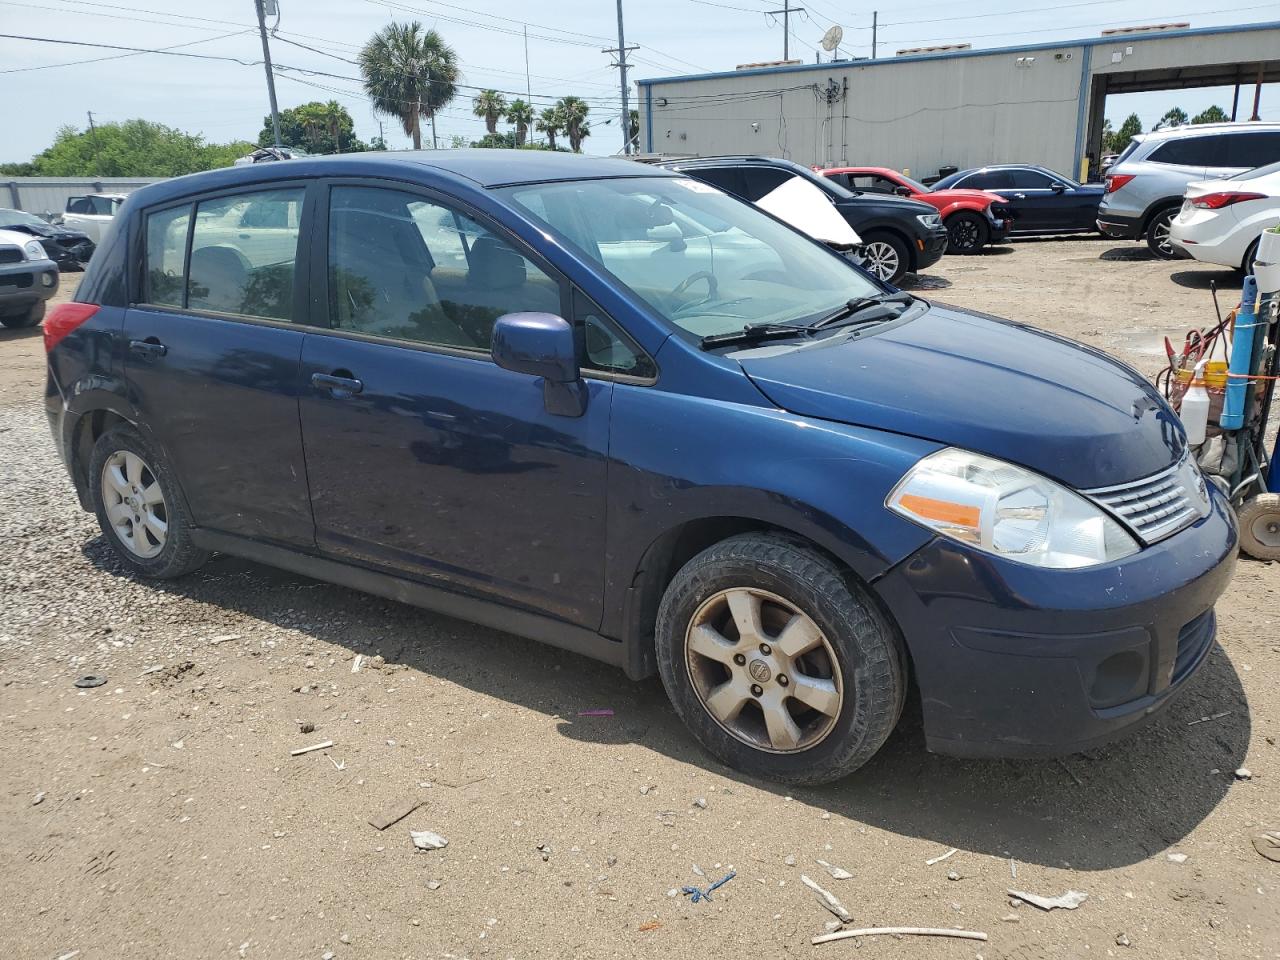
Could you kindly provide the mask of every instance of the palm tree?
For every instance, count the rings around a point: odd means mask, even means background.
[[[558,102],[557,107],[563,118],[563,127],[570,140],[571,149],[575,152],[580,152],[583,139],[590,134],[589,127],[586,123],[586,118],[589,112],[589,105],[576,96],[568,96],[563,98]]]
[[[346,110],[335,100],[330,100],[324,106],[323,117],[329,134],[332,139],[335,153],[342,153],[341,145],[344,122],[348,115]]]
[[[504,96],[496,90],[490,89],[484,89],[473,99],[473,111],[476,116],[481,117],[485,120],[487,131],[490,135],[496,134],[497,121],[507,113],[507,104]]]
[[[517,147],[523,146],[527,140],[529,127],[533,124],[535,115],[532,106],[522,99],[517,98],[508,105],[506,115],[508,122],[515,125],[515,143]]]
[[[537,129],[547,134],[548,144],[552,150],[556,149],[556,135],[565,129],[565,119],[558,105],[541,110],[537,123]]]
[[[421,23],[415,21],[408,24],[391,23],[374,35],[359,52],[358,59],[366,93],[371,97],[376,111],[399,119],[406,134],[412,137],[414,148],[421,149],[421,116],[432,120],[434,146],[434,122],[436,113],[454,98],[459,74],[456,55],[435,30],[423,30]]]

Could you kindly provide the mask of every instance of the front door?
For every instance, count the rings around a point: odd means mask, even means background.
[[[292,322],[302,285],[295,270],[306,187],[287,186],[221,195],[150,212],[145,219],[143,246],[146,260],[132,306],[125,312],[126,378],[140,419],[176,469],[194,519],[199,526],[296,547],[313,547],[314,539],[298,416],[297,375],[305,328]],[[258,226],[240,226],[230,234],[222,227],[232,209],[256,211],[258,219],[293,222],[288,237],[256,245]]]
[[[490,334],[496,317],[512,311],[565,312],[563,284],[491,226],[435,195],[375,186],[337,184],[329,188],[326,229],[329,259],[324,274],[328,328],[309,332],[303,345],[301,419],[318,546],[325,553],[547,614],[593,629],[599,625],[603,580],[606,464],[612,383],[591,380],[585,412],[580,418],[552,415],[544,405],[542,380],[500,369],[489,357]]]

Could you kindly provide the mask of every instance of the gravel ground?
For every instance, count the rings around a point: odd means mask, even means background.
[[[1205,669],[1157,723],[1133,739],[1056,762],[971,762],[931,756],[911,715],[873,762],[844,784],[790,794],[735,774],[702,755],[674,718],[657,683],[631,684],[619,672],[559,650],[226,557],[177,583],[136,582],[115,565],[91,517],[80,512],[51,445],[39,403],[44,377],[38,332],[0,332],[0,710],[9,751],[0,788],[0,928],[8,956],[302,958],[844,956],[856,951],[879,958],[1280,957],[1280,867],[1253,852],[1251,834],[1279,827],[1280,565],[1242,561],[1220,608],[1221,638]],[[976,258],[947,257],[916,285],[935,299],[1028,321],[1103,348],[1152,373],[1160,363],[1159,336],[1209,321],[1208,280],[1233,288],[1239,276],[1193,264],[1149,262],[1136,246],[1069,240],[1019,243]],[[846,903],[857,925],[955,926],[988,932],[989,942],[887,938],[810,946],[830,918],[800,881],[807,874]],[[1075,912],[1010,906],[1007,887],[1053,896],[1074,888],[1090,895]],[[672,892],[733,871],[737,876],[703,904]],[[415,853],[408,829],[443,833],[447,849]],[[420,801],[422,806],[381,833],[366,821]],[[106,685],[81,691],[72,682],[87,672],[106,675]],[[835,881],[815,859],[848,869],[853,878]],[[328,740],[335,746],[293,758],[289,750]],[[608,707],[613,717],[582,717],[579,711]]]

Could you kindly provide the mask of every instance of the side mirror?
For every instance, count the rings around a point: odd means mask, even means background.
[[[893,193],[902,197],[910,197],[912,193],[911,189],[904,185],[898,185],[894,187]]]
[[[492,330],[491,354],[494,361],[500,368],[544,379],[544,403],[549,413],[564,416],[581,416],[586,407],[587,389],[580,376],[575,338],[571,324],[553,313],[508,313],[497,319]]]
[[[1065,192],[1067,188],[1064,184],[1058,183],[1054,183],[1051,188],[1052,192],[1056,194],[1061,194]]]

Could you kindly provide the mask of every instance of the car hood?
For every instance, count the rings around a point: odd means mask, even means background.
[[[836,201],[837,207],[851,206],[856,208],[870,201],[887,208],[900,208],[900,212],[904,215],[915,215],[936,214],[937,210],[929,204],[891,194],[860,192],[849,198],[841,198]]]
[[[51,225],[22,223],[5,226],[4,229],[22,232],[32,236],[48,239],[54,239],[60,241],[73,241],[89,238],[86,233],[79,231]]]
[[[772,345],[733,354],[751,379],[772,403],[795,414],[910,435],[979,452],[1024,465],[1080,490],[1106,486],[1145,477],[1166,468],[1183,453],[1185,436],[1175,415],[1141,374],[1095,350],[1015,323],[951,308],[930,307],[915,318],[863,331],[862,336],[838,335],[808,344]]]

